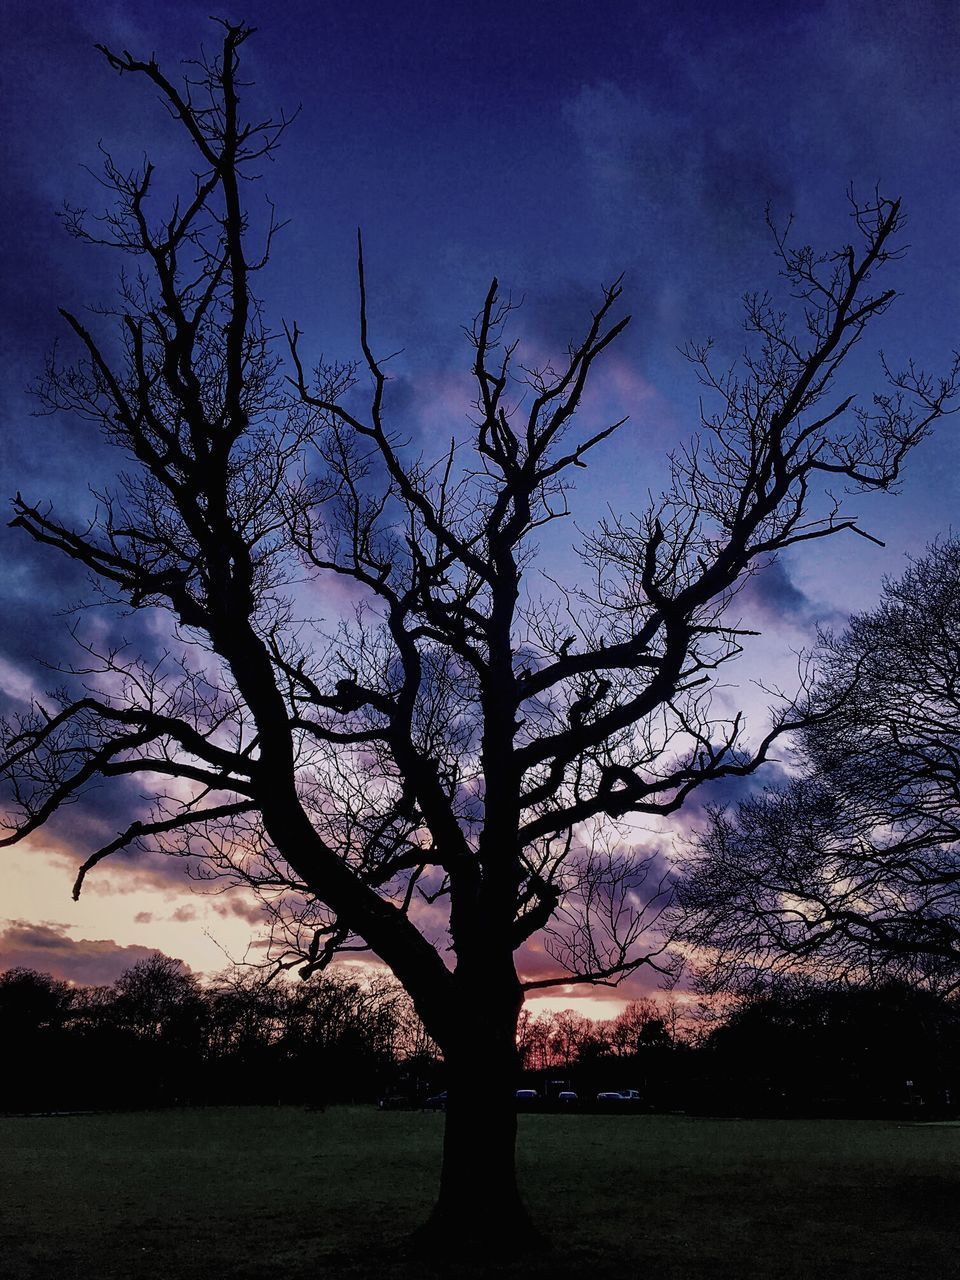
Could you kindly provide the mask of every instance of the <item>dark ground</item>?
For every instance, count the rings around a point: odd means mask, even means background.
[[[315,1112],[291,1108],[209,1109],[126,1114],[0,1118],[0,1272],[6,1280],[351,1280],[484,1276],[617,1278],[647,1275],[658,1280],[822,1278],[960,1277],[960,1127],[860,1121],[736,1121],[666,1116],[522,1115],[520,1155],[522,1187],[550,1247],[548,1253],[501,1266],[428,1266],[403,1254],[403,1239],[429,1208],[437,1177],[442,1115],[344,1107]]]

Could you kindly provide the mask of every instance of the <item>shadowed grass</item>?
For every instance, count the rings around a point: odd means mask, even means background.
[[[479,1264],[436,1270],[403,1256],[403,1239],[429,1210],[439,1163],[442,1116],[416,1113],[383,1113],[360,1107],[314,1112],[283,1108],[219,1109],[94,1116],[0,1119],[0,1270],[12,1280],[296,1280],[359,1280],[481,1276],[490,1272]],[[520,1118],[521,1182],[536,1220],[554,1246],[550,1255],[496,1268],[497,1275],[531,1278],[588,1275],[594,1280],[649,1274],[660,1280],[913,1277],[932,1280],[960,1275],[956,1213],[960,1182],[960,1129],[849,1121],[729,1121],[647,1116],[527,1115]]]

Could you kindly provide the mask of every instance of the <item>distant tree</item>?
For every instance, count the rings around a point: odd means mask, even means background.
[[[748,746],[741,716],[719,718],[709,700],[718,669],[740,652],[743,638],[727,606],[745,579],[787,547],[857,529],[856,518],[820,491],[825,484],[864,492],[895,486],[905,458],[944,411],[955,387],[906,369],[865,409],[833,389],[846,355],[895,296],[873,280],[899,251],[900,203],[879,197],[851,206],[854,242],[827,256],[775,240],[797,325],[763,293],[746,302],[750,350],[741,369],[716,373],[706,346],[688,352],[718,407],[703,418],[701,440],[675,455],[669,490],[640,515],[611,516],[579,547],[591,586],[533,586],[529,573],[539,529],[567,517],[573,477],[623,422],[583,421],[584,386],[626,325],[619,281],[602,290],[595,311],[559,363],[524,369],[505,330],[513,307],[493,280],[469,334],[475,393],[471,428],[421,457],[390,427],[387,370],[371,336],[363,252],[358,255],[361,361],[309,365],[297,324],[286,328],[289,379],[252,287],[280,229],[271,215],[260,226],[248,192],[288,121],[241,114],[238,57],[251,29],[224,24],[221,54],[174,84],[154,61],[101,49],[114,72],[149,83],[192,149],[191,177],[166,213],[156,212],[154,165],[126,172],[108,156],[104,180],[117,202],[102,222],[68,209],[65,222],[80,239],[115,248],[126,262],[111,340],[75,314],[62,313],[81,354],[73,368],[52,362],[41,390],[48,407],[93,421],[124,454],[126,469],[86,526],[73,528],[42,502],[16,497],[14,525],[88,568],[108,603],[170,614],[170,657],[160,661],[86,643],[82,677],[9,730],[3,771],[19,804],[8,840],[22,839],[102,778],[171,778],[170,792],[84,862],[77,883],[110,853],[133,845],[206,858],[209,868],[257,887],[274,905],[281,963],[314,973],[342,948],[370,949],[396,973],[445,1059],[449,1091],[439,1203],[423,1238],[476,1250],[498,1237],[532,1238],[514,1174],[517,1019],[526,989],[617,980],[642,965],[666,968],[665,941],[653,933],[669,886],[618,838],[621,819],[673,813],[699,784],[755,770],[794,715],[784,708],[763,740]],[[322,584],[345,578],[365,602],[327,632],[304,623],[295,587],[308,574]],[[557,968],[524,982],[513,956],[537,934]],[[365,410],[355,383],[361,374],[371,391]]]
[[[706,977],[715,986],[752,984],[757,974],[792,971],[884,981],[900,976],[946,992],[960,987],[960,538],[950,537],[934,544],[898,580],[885,582],[882,602],[873,610],[854,616],[844,632],[823,634],[819,650],[820,677],[812,698],[813,722],[800,733],[796,776],[729,810],[717,807],[680,885],[678,900],[684,937],[712,954]]]
[[[592,1020],[570,1009],[565,1009],[554,1014],[550,1024],[549,1047],[551,1064],[569,1070],[583,1055],[588,1044],[594,1039],[595,1025]]]
[[[631,1001],[607,1026],[606,1037],[613,1053],[622,1057],[634,1056],[644,1046],[656,1046],[668,1044],[671,1038],[667,1028],[664,1012],[654,1000],[647,998]]]
[[[219,975],[205,991],[205,998],[208,1009],[208,1051],[218,1063],[234,1060],[251,1068],[256,1064],[262,1065],[263,1055],[281,1033],[284,1021],[285,993],[281,986],[268,984],[257,970],[235,969]]]
[[[956,1001],[897,982],[863,986],[819,983],[795,977],[776,980],[735,1003],[705,1041],[700,1057],[700,1078],[709,1082],[705,1104],[742,1113],[873,1114],[907,1114],[920,1105],[932,1111],[954,1105],[960,1080],[960,1007]]]
[[[257,971],[230,970],[203,987],[177,960],[159,955],[137,963],[108,988],[75,986],[20,967],[0,974],[0,1041],[5,1046],[5,1107],[47,1109],[159,1105],[177,1101],[272,1103],[278,1101],[373,1100],[385,1080],[411,1071],[432,1073],[435,1052],[399,983],[383,973],[346,975],[334,969],[302,983],[268,982]]]
[[[551,1065],[551,1052],[550,1047],[552,1018],[548,1015],[534,1015],[528,1007],[524,1007],[519,1015],[517,1035],[518,1059],[521,1070],[525,1072],[537,1072],[546,1070]]]
[[[276,1046],[300,1082],[299,1094],[317,1102],[329,1098],[356,1100],[376,1095],[378,1083],[400,1062],[401,1046],[409,1031],[407,1000],[403,991],[391,976],[383,974],[351,977],[332,969],[285,991],[283,1026]]]
[[[118,978],[114,985],[112,1007],[114,1018],[140,1039],[169,1040],[193,1033],[193,1027],[201,1016],[202,996],[197,978],[187,970],[181,961],[158,953],[135,963]]]
[[[0,1038],[4,1079],[0,1109],[14,1111],[50,1109],[49,1088],[53,1074],[52,1061],[63,1061],[63,1031],[74,1002],[74,991],[48,974],[19,967],[0,973]]]
[[[102,1012],[97,1042],[102,1052],[109,1050],[109,1036],[112,1031],[115,1070],[123,1062],[127,1078],[121,1085],[133,1106],[193,1102],[204,1092],[199,1075],[207,1040],[207,1005],[197,978],[178,960],[159,954],[134,963],[114,984],[108,1006]]]
[[[74,1006],[76,993],[70,985],[47,974],[21,967],[16,967],[0,973],[0,1037],[7,1045],[15,1045],[25,1037],[43,1030],[61,1027],[69,1017]]]

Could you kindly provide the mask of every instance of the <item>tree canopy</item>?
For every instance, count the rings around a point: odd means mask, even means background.
[[[960,542],[954,535],[929,547],[899,579],[886,581],[880,605],[853,617],[843,632],[822,634],[819,652],[819,679],[810,702],[815,717],[800,735],[794,775],[787,782],[741,802],[733,811],[716,808],[679,889],[685,938],[713,951],[712,981],[748,985],[760,972],[814,967],[820,974],[909,978],[952,991],[960,980]]]

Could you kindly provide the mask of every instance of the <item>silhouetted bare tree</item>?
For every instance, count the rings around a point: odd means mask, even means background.
[[[713,951],[709,980],[718,985],[749,985],[761,971],[810,970],[835,977],[919,980],[946,991],[960,982],[960,542],[955,536],[933,545],[899,580],[886,582],[880,606],[852,618],[846,631],[822,636],[819,655],[821,671],[811,710],[834,709],[801,732],[797,775],[786,784],[743,802],[734,811],[715,810],[678,895],[684,937]]]
[[[856,242],[822,258],[779,237],[780,268],[801,311],[799,335],[766,294],[747,300],[751,350],[739,371],[714,372],[706,347],[689,352],[720,408],[703,421],[700,440],[674,457],[672,486],[645,514],[607,519],[580,549],[592,587],[548,585],[538,597],[529,577],[535,531],[567,515],[572,476],[623,423],[590,423],[578,415],[588,377],[624,328],[619,281],[604,289],[584,332],[558,364],[524,369],[506,332],[512,306],[493,281],[469,334],[476,394],[471,430],[429,459],[413,454],[389,423],[388,380],[369,325],[363,257],[359,255],[361,361],[310,367],[299,327],[288,326],[289,380],[251,289],[278,227],[270,217],[255,249],[245,184],[284,131],[285,119],[246,120],[239,107],[238,54],[251,30],[226,24],[221,54],[175,85],[154,61],[102,49],[110,68],[153,86],[193,148],[196,178],[164,216],[151,216],[153,165],[128,174],[107,159],[105,180],[118,202],[101,224],[68,210],[69,229],[131,259],[116,312],[119,352],[66,312],[82,356],[73,368],[51,365],[42,391],[49,405],[93,420],[126,455],[129,469],[86,529],[69,528],[48,506],[17,496],[15,525],[88,567],[108,602],[169,612],[174,644],[161,661],[87,649],[81,692],[66,691],[9,731],[5,769],[20,807],[9,840],[22,839],[97,780],[142,776],[172,779],[150,819],[138,819],[85,861],[76,885],[103,858],[132,844],[205,857],[213,871],[242,879],[272,901],[281,961],[313,972],[342,948],[370,949],[397,974],[446,1059],[450,1093],[439,1203],[427,1233],[465,1246],[528,1229],[514,1174],[516,1029],[525,989],[563,981],[614,982],[638,965],[666,966],[665,943],[651,932],[667,896],[650,863],[623,851],[616,824],[637,814],[671,814],[701,783],[756,769],[794,714],[782,709],[762,742],[746,745],[740,715],[725,721],[710,708],[716,671],[740,652],[742,637],[727,607],[745,578],[786,547],[858,528],[855,517],[820,492],[822,481],[862,490],[888,489],[954,390],[908,369],[868,409],[828,398],[844,357],[895,296],[873,278],[897,254],[900,202],[879,198],[852,207]],[[350,580],[364,603],[326,633],[301,620],[296,585],[305,574]],[[518,976],[514,952],[544,930],[558,969],[526,983]],[[371,390],[364,410],[356,383]]]
[[[636,1055],[642,1047],[669,1043],[671,1038],[667,1026],[668,1010],[663,1008],[654,1000],[644,998],[630,1002],[606,1027],[606,1038],[614,1054],[624,1057]]]

